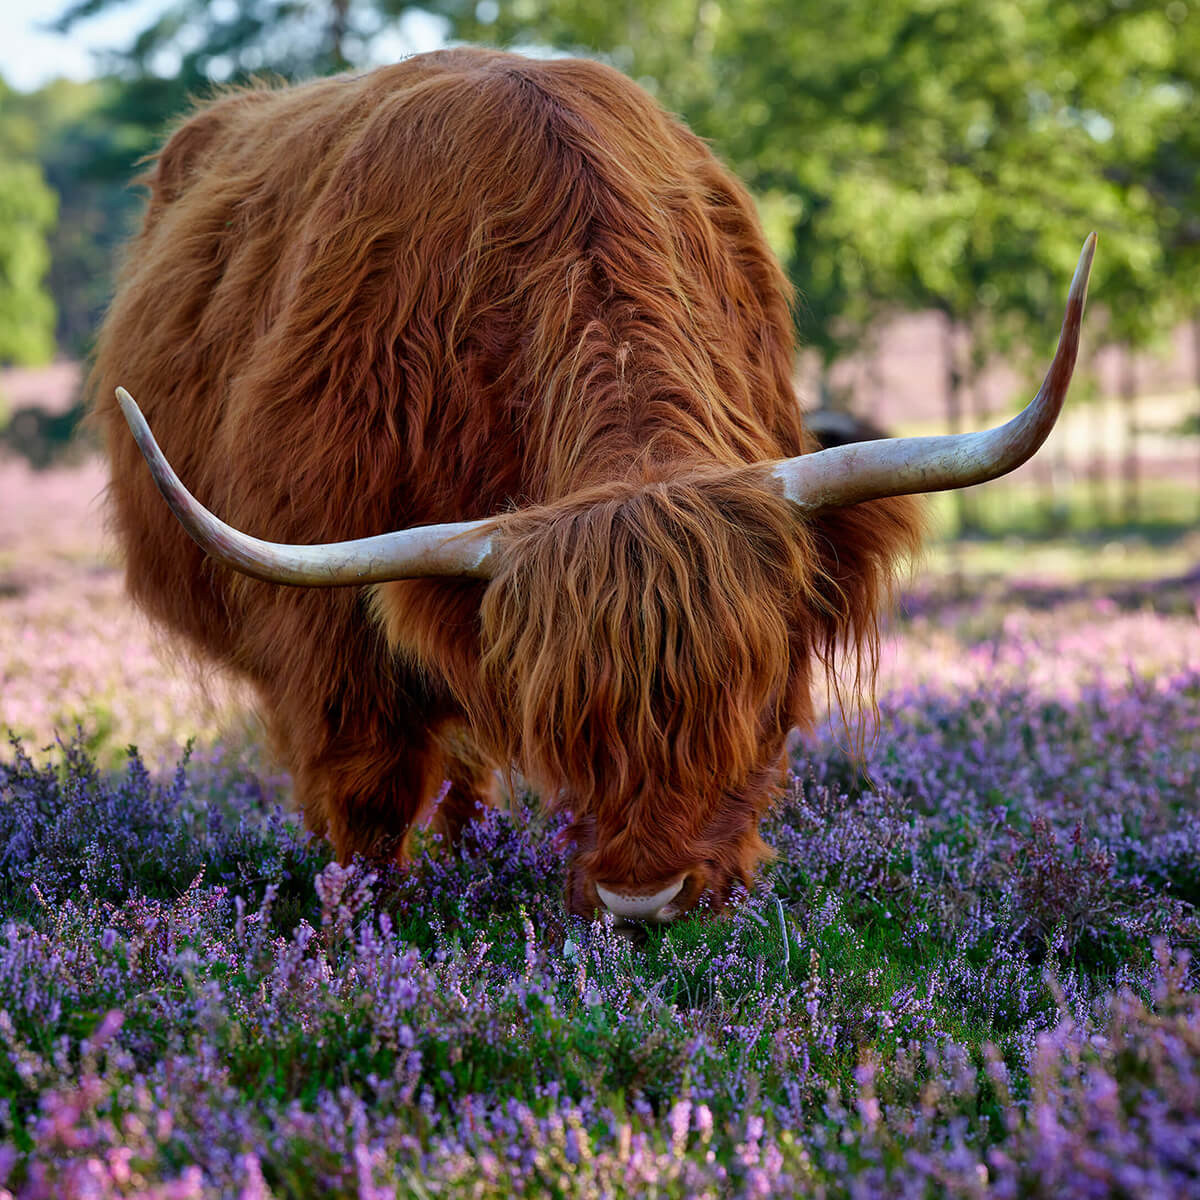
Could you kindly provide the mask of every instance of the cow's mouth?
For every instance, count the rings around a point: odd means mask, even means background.
[[[684,876],[665,887],[651,893],[632,891],[619,887],[608,887],[596,882],[596,892],[605,909],[616,917],[628,920],[638,920],[659,923],[668,922],[680,914],[674,902],[683,888],[686,881]]]

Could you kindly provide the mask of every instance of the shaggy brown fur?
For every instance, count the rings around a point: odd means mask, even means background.
[[[842,640],[869,659],[892,565],[918,542],[916,506],[902,498],[803,518],[751,464],[804,452],[806,443],[790,383],[793,349],[786,282],[766,245],[748,195],[702,144],[625,77],[598,64],[461,49],[426,55],[358,77],[226,94],[198,110],[172,135],[148,177],[150,202],[101,336],[91,386],[112,459],[112,509],[134,598],[193,649],[254,683],[311,827],[332,837],[339,857],[392,855],[446,778],[452,785],[437,818],[452,834],[493,791],[494,768],[515,765],[575,816],[579,843],[569,900],[576,911],[591,912],[595,883],[649,888],[688,873],[687,905],[709,887],[719,902],[762,858],[757,822],[777,783],[786,731],[810,719],[810,674]],[[328,591],[273,587],[207,561],[160,500],[111,397],[118,382],[137,396],[165,452],[198,498],[231,523],[268,540],[312,543],[518,510],[501,524],[499,573],[491,584],[437,580]]]

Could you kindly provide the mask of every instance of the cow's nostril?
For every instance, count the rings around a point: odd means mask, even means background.
[[[600,884],[596,885],[597,894],[608,911],[619,917],[630,919],[652,920],[659,917],[660,913],[682,890],[685,879],[681,879],[654,893],[630,893],[623,890],[619,891],[607,888]]]

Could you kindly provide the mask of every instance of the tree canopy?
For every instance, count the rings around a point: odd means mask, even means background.
[[[713,144],[756,194],[767,229],[799,290],[798,320],[805,340],[829,362],[863,342],[882,315],[932,307],[970,330],[981,352],[1045,349],[1081,239],[1093,227],[1102,233],[1092,294],[1114,340],[1143,345],[1192,308],[1200,288],[1199,141],[1192,115],[1200,88],[1200,0],[1092,0],[1068,6],[1045,0],[824,0],[637,0],[605,6],[582,0],[432,0],[421,7],[444,21],[449,37],[543,51],[600,55],[648,86]],[[159,17],[112,59],[110,89],[97,106],[109,132],[104,146],[78,125],[66,127],[43,159],[51,176],[89,144],[96,163],[118,176],[157,141],[189,96],[263,72],[288,78],[364,65],[376,39],[411,11],[403,0],[167,0]],[[77,0],[58,20],[65,30],[121,0]]]

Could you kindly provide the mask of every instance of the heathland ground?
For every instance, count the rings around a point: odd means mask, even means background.
[[[904,593],[881,657],[879,733],[862,763],[849,758],[840,721],[796,741],[793,779],[763,832],[779,853],[753,892],[726,915],[628,939],[563,917],[555,826],[523,795],[475,826],[458,856],[425,836],[408,871],[340,870],[288,812],[288,783],[263,753],[245,696],[218,679],[195,680],[129,608],[102,530],[103,469],[89,458],[38,474],[14,460],[0,463],[0,716],[22,740],[0,752],[0,1182],[17,1197],[510,1196],[1200,1196],[1200,985],[1190,954],[1200,934],[1200,579],[1183,489],[1153,523],[1065,538],[1045,536],[1032,501],[1009,500],[1007,533],[936,547]]]

